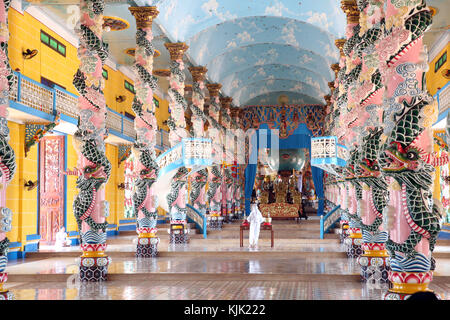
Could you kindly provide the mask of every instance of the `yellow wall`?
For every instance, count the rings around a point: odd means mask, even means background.
[[[159,128],[165,130],[165,131],[169,131],[169,129],[167,125],[166,125],[162,123],[168,119],[170,115],[168,110],[169,108],[169,103],[167,100],[163,100],[159,97],[155,95],[155,98],[159,100],[159,108],[155,108],[155,115],[157,119],[157,123]]]
[[[449,69],[450,67],[450,61],[449,63],[450,58],[449,53],[450,55],[450,41],[443,50],[441,50],[436,56],[429,64],[429,69],[426,74],[426,78],[427,88],[431,95],[434,96],[440,88],[441,88],[450,80],[445,78],[442,74],[442,70]],[[447,61],[435,73],[435,64],[439,59],[446,50],[447,52]]]
[[[16,158],[16,172],[7,189],[6,194],[6,206],[12,210],[13,215],[12,230],[6,234],[11,242],[22,242],[22,245],[25,245],[26,235],[37,234],[37,188],[27,191],[24,187],[24,183],[29,180],[36,181],[38,172],[37,155],[37,147],[31,148],[25,159],[24,151],[25,125],[9,122],[8,126],[10,130],[10,144],[14,150]]]
[[[72,83],[74,75],[78,67],[79,63],[77,56],[77,49],[26,12],[23,15],[11,7],[8,14],[9,20],[10,39],[8,44],[10,63],[13,70],[19,68],[21,73],[37,82],[41,82],[41,76],[46,78],[62,86],[67,90],[75,94],[77,93]],[[59,41],[66,46],[66,58],[40,41],[40,30],[44,31]],[[39,52],[34,58],[26,60],[22,58],[22,52],[28,49],[37,49]]]

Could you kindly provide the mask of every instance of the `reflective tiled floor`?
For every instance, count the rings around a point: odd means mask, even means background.
[[[53,247],[40,247],[41,252],[24,260],[9,261],[7,269],[10,278],[4,287],[10,290],[18,300],[100,299],[127,300],[167,299],[188,300],[255,300],[259,299],[270,300],[380,300],[387,287],[375,288],[359,282],[360,268],[356,261],[346,258],[345,249],[338,241],[337,235],[330,235],[324,240],[317,239],[289,238],[275,239],[275,247],[271,248],[269,239],[263,237],[260,241],[258,249],[254,250],[247,247],[239,247],[238,222],[230,225],[225,225],[223,231],[215,231],[216,238],[210,239],[192,238],[188,245],[169,245],[165,233],[158,234],[162,241],[158,247],[160,254],[157,258],[140,259],[134,258],[135,246],[133,242],[135,234],[109,238],[108,251],[113,258],[108,273],[112,280],[102,283],[78,283],[77,278],[78,268],[77,261],[80,251],[78,247],[63,248],[57,250]],[[429,286],[444,299],[450,299],[450,246],[437,244],[435,252],[440,252],[435,273],[436,280]],[[318,220],[313,219],[307,223],[299,223],[274,222],[274,227],[280,232],[310,230]],[[57,275],[64,276],[55,280]]]

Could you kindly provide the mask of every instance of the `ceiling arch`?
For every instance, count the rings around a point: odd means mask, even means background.
[[[295,47],[290,45],[285,45],[269,43],[261,43],[242,47],[236,48],[214,58],[206,65],[208,69],[208,73],[212,81],[219,82],[228,75],[235,72],[239,72],[251,66],[260,66],[268,64],[281,63],[295,65],[317,71],[326,81],[332,81],[332,72],[326,60],[321,56],[313,52]]]
[[[320,105],[324,103],[314,98],[305,95],[301,93],[289,91],[273,91],[271,92],[265,93],[257,96],[244,102],[241,106],[254,105],[279,105],[278,99],[280,95],[286,95],[289,100],[289,104],[305,104]]]
[[[235,72],[222,79],[221,83],[224,94],[231,96],[238,90],[249,83],[268,79],[284,79],[300,81],[312,86],[318,90],[323,94],[328,91],[328,84],[321,76],[321,75],[312,70],[294,65],[280,64],[267,64],[260,66],[252,66],[238,72]]]
[[[321,96],[321,92],[315,88],[308,84],[301,81],[296,80],[282,79],[266,79],[253,82],[241,87],[241,88],[232,94],[233,98],[236,99],[235,103],[240,104],[251,99],[256,96],[262,94],[272,91],[283,91],[300,92],[306,96],[309,96],[316,99]]]
[[[187,41],[190,56],[200,65],[206,64],[215,57],[225,53],[231,49],[238,47],[244,47],[253,44],[264,43],[285,44],[311,51],[324,56],[330,64],[338,60],[339,54],[338,50],[334,45],[332,35],[309,23],[284,17],[276,17],[261,16],[257,17],[247,17],[230,20],[210,27],[196,34]]]
[[[336,3],[336,0],[305,1],[291,0],[255,0],[251,1],[235,0],[193,0],[189,1],[169,0],[153,0],[152,3],[157,6],[160,12],[157,21],[163,25],[174,41],[185,41],[203,30],[226,21],[251,16],[267,16],[284,17],[307,22],[312,24],[332,34],[339,36],[343,36],[345,31],[345,15]],[[134,0],[138,3],[143,3],[147,0]]]

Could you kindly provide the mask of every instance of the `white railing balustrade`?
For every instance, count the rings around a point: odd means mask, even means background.
[[[53,94],[52,90],[39,85],[39,84],[24,77],[21,77],[20,82],[20,103],[31,108],[45,112],[50,114],[53,113]]]
[[[136,137],[136,131],[134,127],[134,121],[130,120],[129,120],[126,118],[124,118],[123,121],[123,134],[134,138]]]
[[[119,132],[122,132],[122,119],[121,115],[114,112],[108,109],[107,111],[106,122],[106,126],[107,128],[112,129]]]
[[[348,151],[346,147],[338,143],[337,137],[333,136],[327,137],[321,137],[311,138],[311,165],[318,167],[334,175],[339,176],[342,171],[341,169],[345,166],[348,158]]]
[[[65,92],[58,89],[56,89],[55,92],[56,93],[55,104],[56,110],[61,113],[74,118],[78,118],[78,97],[69,94]]]

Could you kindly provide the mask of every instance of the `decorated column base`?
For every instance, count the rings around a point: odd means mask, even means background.
[[[344,241],[345,246],[346,244],[347,250],[347,257],[350,258],[357,258],[363,254],[362,243],[363,245],[362,234],[359,232],[354,232],[353,228],[349,228],[349,235]]]
[[[424,273],[397,272],[389,271],[389,280],[391,283],[391,288],[385,293],[383,295],[382,300],[405,300],[409,298],[412,294],[419,292],[433,292],[427,288],[433,277],[431,271]]]
[[[223,217],[216,215],[213,214],[207,218],[207,228],[211,230],[222,230],[223,224]]]
[[[172,244],[185,244],[189,242],[189,236],[187,228],[185,223],[171,223],[169,233],[169,243]]]
[[[361,278],[362,282],[374,284],[388,284],[389,282],[388,276],[390,271],[389,260],[389,256],[382,243],[364,243],[362,246],[364,253],[358,258],[358,262],[361,267]]]
[[[341,222],[341,228],[339,229],[340,241],[342,243],[344,243],[346,238],[349,236],[348,231],[348,227],[349,229],[348,223],[344,222]]]
[[[4,290],[3,288],[4,282],[5,284],[8,278],[7,273],[0,273],[0,300],[13,300],[14,298],[14,297],[13,293],[7,290]]]
[[[79,265],[80,269],[79,271],[80,281],[98,282],[107,280],[107,273],[108,267],[111,262],[111,258],[105,254],[106,244],[85,244],[81,246],[84,254],[80,258]]]
[[[145,258],[154,257],[158,255],[158,246],[160,239],[155,235],[156,231],[148,228],[139,228],[138,231],[139,232],[137,245],[136,250],[136,257],[141,258]]]

